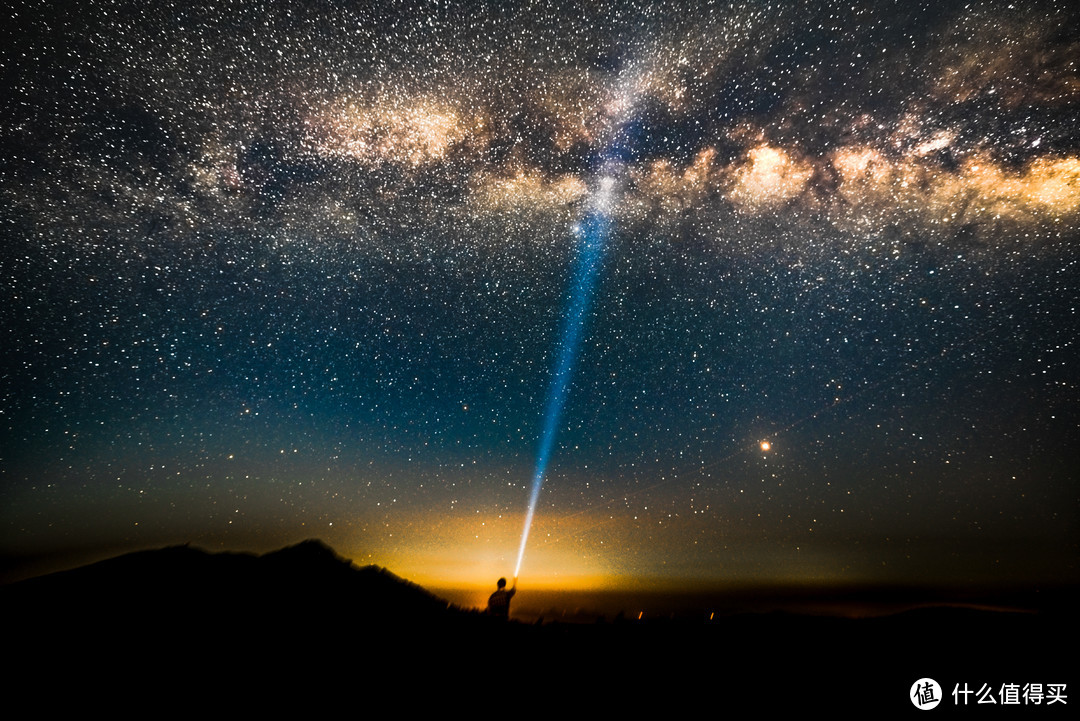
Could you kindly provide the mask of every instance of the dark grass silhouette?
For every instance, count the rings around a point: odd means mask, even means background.
[[[1059,606],[1036,614],[944,607],[924,608],[884,617],[858,619],[804,616],[788,613],[745,614],[709,621],[686,619],[579,624],[502,622],[475,610],[461,609],[377,566],[358,567],[315,540],[266,554],[211,553],[185,546],[140,552],[3,587],[0,594],[5,622],[5,657],[15,662],[5,677],[7,687],[54,701],[75,686],[79,702],[140,703],[248,695],[245,705],[330,687],[372,689],[400,701],[441,703],[474,695],[487,701],[537,704],[571,697],[596,709],[639,709],[646,699],[674,706],[705,696],[716,710],[841,709],[871,713],[918,713],[905,696],[914,680],[929,675],[951,691],[953,684],[1066,683],[1076,680],[1072,665],[1062,663],[1059,651],[1075,647],[1076,621]]]

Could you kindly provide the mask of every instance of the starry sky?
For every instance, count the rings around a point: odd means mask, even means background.
[[[0,33],[0,324],[0,549],[7,574],[171,543],[263,551],[316,536],[351,558],[432,586],[487,586],[513,569],[588,216],[601,200],[607,228],[524,563],[522,582],[536,588],[649,588],[754,584],[1043,584],[1078,580],[1078,302],[1080,298],[1080,19],[1073,3],[849,0],[812,2],[435,2],[90,0],[76,3],[14,3]]]

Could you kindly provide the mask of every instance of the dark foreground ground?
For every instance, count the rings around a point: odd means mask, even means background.
[[[608,714],[696,713],[715,717],[830,716],[881,718],[924,713],[907,700],[912,683],[925,676],[937,680],[945,698],[932,714],[1065,719],[1080,703],[1075,659],[1077,625],[1070,608],[1075,593],[1061,591],[1037,613],[932,606],[874,618],[847,618],[786,613],[739,613],[710,620],[687,616],[643,621],[621,618],[591,623],[499,623],[477,612],[462,610],[377,567],[356,568],[316,541],[258,557],[241,554],[211,554],[185,547],[143,552],[2,588],[5,659],[11,664],[2,681],[9,706],[33,712],[102,710],[114,717],[178,712],[249,713],[266,708],[311,716],[426,712],[537,716],[537,712]],[[1012,686],[1064,684],[1065,703],[1000,703]],[[952,691],[965,685],[973,693],[958,705]],[[977,704],[979,691],[988,689],[997,703]]]

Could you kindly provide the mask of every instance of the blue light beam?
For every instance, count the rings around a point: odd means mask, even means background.
[[[583,328],[591,306],[592,296],[611,226],[610,203],[615,184],[614,175],[606,175],[601,179],[599,191],[577,232],[578,243],[574,274],[569,296],[570,306],[563,328],[558,360],[550,388],[544,420],[543,434],[539,445],[527,511],[514,574],[515,579],[519,575],[531,526],[565,403],[578,353]]]

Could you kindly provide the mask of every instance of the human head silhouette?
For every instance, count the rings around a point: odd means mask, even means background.
[[[497,586],[500,590],[506,586],[506,579],[504,578],[500,578],[497,582]]]

